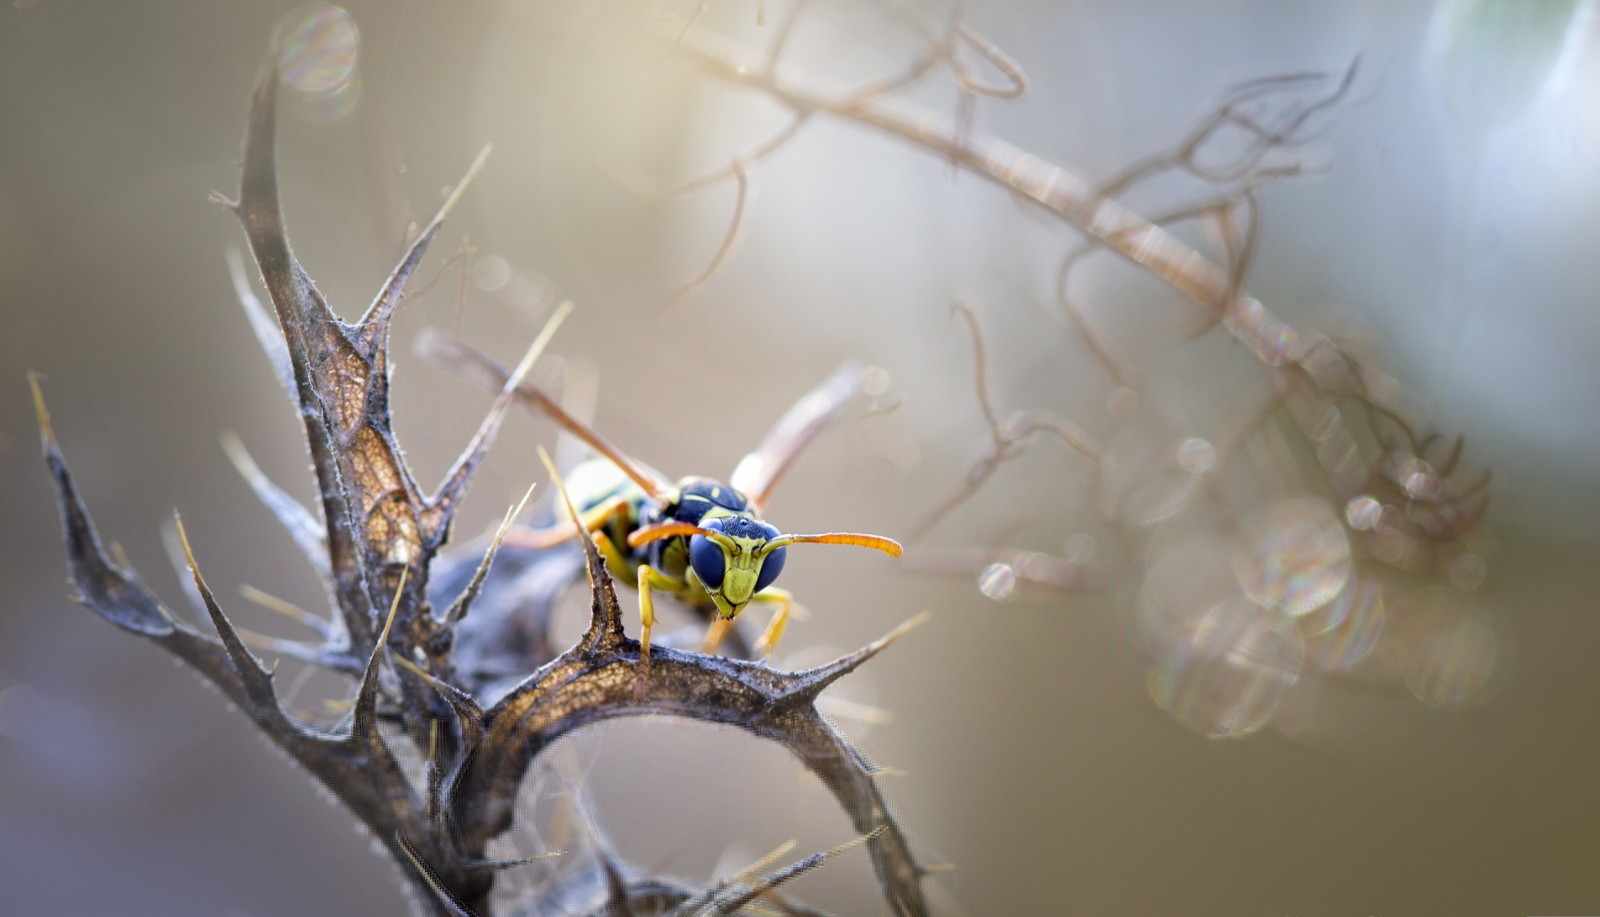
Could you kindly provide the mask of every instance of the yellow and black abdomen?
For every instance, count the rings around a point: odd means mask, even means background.
[[[627,539],[654,511],[654,503],[645,491],[607,459],[597,458],[584,461],[564,475],[564,483],[576,509],[582,515],[614,501],[623,500],[624,507],[596,530],[603,533],[629,565],[627,569],[611,569],[612,575],[627,582],[632,582],[637,572],[638,565],[645,561],[642,554],[629,548]],[[567,522],[565,507],[558,504],[557,522]]]

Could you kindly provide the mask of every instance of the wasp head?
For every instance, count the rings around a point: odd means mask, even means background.
[[[777,528],[747,515],[735,514],[703,522],[701,532],[690,537],[689,550],[691,568],[724,617],[731,618],[737,615],[755,594],[773,584],[786,563],[786,549]]]

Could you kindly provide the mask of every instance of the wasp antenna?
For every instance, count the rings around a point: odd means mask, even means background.
[[[649,543],[672,537],[695,535],[701,535],[720,542],[728,540],[720,533],[685,522],[665,522],[637,529],[627,537],[628,547],[637,548]]]
[[[898,541],[882,536],[854,533],[826,533],[811,535],[784,535],[769,541],[762,548],[763,555],[786,545],[800,543],[837,544],[860,546],[876,549],[892,557],[900,557],[903,553],[903,547]]]

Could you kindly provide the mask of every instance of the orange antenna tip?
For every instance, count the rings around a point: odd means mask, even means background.
[[[851,545],[870,548],[880,551],[892,557],[900,557],[903,553],[903,547],[899,542],[883,536],[855,533],[827,533],[811,535],[785,535],[768,542],[762,551],[769,552],[789,544],[802,543],[833,544]]]

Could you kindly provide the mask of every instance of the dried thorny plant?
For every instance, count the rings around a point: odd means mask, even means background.
[[[734,726],[783,746],[828,786],[868,849],[886,901],[897,915],[926,914],[919,867],[877,787],[873,767],[816,709],[817,696],[885,648],[904,628],[829,664],[787,673],[753,662],[656,647],[646,681],[641,679],[640,644],[626,635],[611,578],[592,543],[537,552],[501,546],[501,536],[455,551],[444,551],[457,509],[524,375],[554,328],[540,336],[437,491],[422,492],[393,435],[389,399],[391,319],[423,254],[468,181],[464,180],[406,251],[359,322],[345,323],[332,311],[290,249],[279,201],[274,142],[279,61],[273,56],[257,82],[246,131],[238,199],[218,199],[239,217],[269,295],[275,322],[236,269],[240,300],[302,418],[321,504],[310,510],[263,477],[236,443],[234,458],[255,490],[295,538],[326,588],[331,616],[303,616],[323,637],[317,645],[268,640],[270,650],[348,676],[356,683],[347,716],[333,728],[322,729],[289,710],[273,674],[248,645],[200,574],[202,556],[178,526],[186,568],[209,622],[192,625],[161,603],[122,557],[108,556],[52,432],[36,379],[34,388],[45,455],[58,491],[75,598],[112,623],[164,646],[223,692],[266,736],[337,796],[391,854],[428,914],[489,914],[497,876],[532,861],[494,859],[489,845],[512,829],[523,778],[560,737],[591,724],[620,717],[666,715]],[[781,896],[777,887],[850,845],[762,874],[768,862],[707,888],[692,887],[618,863],[595,836],[587,856],[570,856],[503,914],[732,914],[759,905],[792,914],[816,913]],[[552,649],[548,627],[555,598],[582,572],[592,592],[589,625],[574,646]]]
[[[1116,557],[999,548],[924,550],[928,566],[978,573],[985,593],[1003,599],[1030,581],[1067,592],[1130,574],[1139,582],[1141,625],[1155,699],[1182,721],[1211,735],[1241,735],[1271,722],[1288,690],[1310,670],[1371,684],[1402,678],[1416,695],[1443,706],[1467,699],[1487,677],[1482,620],[1458,599],[1484,575],[1472,533],[1487,504],[1487,480],[1461,473],[1462,440],[1429,433],[1402,387],[1359,345],[1283,323],[1247,291],[1261,236],[1258,195],[1265,184],[1303,172],[1301,149],[1348,99],[1358,69],[1263,78],[1238,86],[1179,143],[1097,183],[972,128],[979,99],[1021,97],[1027,85],[1022,66],[954,13],[937,27],[887,5],[925,43],[899,75],[848,92],[820,93],[778,71],[804,0],[779,21],[765,55],[753,55],[689,23],[669,36],[674,53],[708,75],[787,106],[792,122],[718,171],[656,195],[688,194],[723,181],[736,184],[735,213],[710,263],[673,294],[680,299],[706,283],[733,252],[754,169],[817,117],[841,118],[885,133],[989,181],[1083,234],[1058,266],[1059,311],[1102,371],[1111,420],[1079,423],[1047,401],[1004,413],[990,395],[989,351],[975,307],[958,304],[973,345],[977,410],[988,435],[968,473],[922,522],[925,535],[1043,438],[1080,454],[1084,493]],[[798,673],[658,646],[648,680],[640,682],[639,644],[627,637],[609,576],[592,545],[534,552],[493,538],[446,552],[452,519],[517,385],[549,337],[542,334],[437,492],[422,492],[392,436],[388,398],[390,321],[409,280],[466,180],[411,245],[360,322],[337,319],[290,251],[279,206],[274,161],[275,68],[268,66],[253,98],[239,197],[226,203],[241,219],[276,318],[260,305],[240,265],[239,298],[303,420],[322,505],[308,510],[262,476],[239,446],[233,457],[258,494],[291,532],[326,585],[332,616],[305,618],[323,635],[318,645],[266,640],[267,649],[355,680],[349,714],[335,729],[321,729],[288,710],[274,680],[207,588],[186,535],[181,538],[189,576],[215,636],[164,608],[125,561],[104,551],[38,402],[46,455],[58,486],[77,598],[116,625],[160,643],[208,678],[376,834],[431,914],[491,913],[497,877],[531,859],[495,859],[490,846],[513,828],[525,776],[560,736],[601,719],[658,714],[729,724],[782,744],[830,787],[870,853],[887,901],[897,914],[925,914],[919,867],[874,782],[875,771],[815,709],[819,693],[881,650],[896,633],[832,663]],[[1160,395],[1072,289],[1076,272],[1106,252],[1171,285],[1199,310],[1173,340],[1227,334],[1260,374],[1260,401],[1233,413],[1234,426],[1204,438],[1163,409]],[[777,856],[702,889],[619,863],[593,825],[508,911],[521,914],[716,914],[763,906],[812,914],[777,889],[856,841],[769,872]],[[552,646],[550,616],[557,596],[580,574],[591,583],[590,625],[573,647]],[[1144,217],[1127,199],[1150,178],[1175,174],[1190,180],[1194,197]],[[954,81],[958,106],[947,117],[905,101],[902,92],[942,73]],[[1194,223],[1210,236],[1210,256],[1180,239],[1178,226]]]
[[[1101,373],[1109,420],[1079,424],[1046,401],[1003,415],[991,399],[987,346],[973,306],[956,304],[973,341],[977,399],[988,440],[965,475],[917,527],[922,537],[982,490],[997,471],[1041,441],[1059,442],[1081,457],[1081,489],[1111,550],[1094,557],[1095,537],[1080,532],[1061,554],[1005,548],[924,548],[911,557],[926,568],[977,574],[984,593],[1003,600],[1030,582],[1058,592],[1136,583],[1140,636],[1155,700],[1185,723],[1212,736],[1241,736],[1270,723],[1293,686],[1329,680],[1382,689],[1400,683],[1429,704],[1449,707],[1476,697],[1492,671],[1496,637],[1469,595],[1486,575],[1478,524],[1487,509],[1489,475],[1465,472],[1462,437],[1429,430],[1414,399],[1362,342],[1289,325],[1247,290],[1261,239],[1260,191],[1273,182],[1312,172],[1305,149],[1351,99],[1361,68],[1267,76],[1236,85],[1179,142],[1097,182],[973,128],[974,107],[981,97],[1015,99],[1028,87],[1022,65],[965,22],[966,4],[954,3],[940,24],[888,0],[873,5],[922,42],[898,75],[850,90],[821,92],[783,60],[808,3],[799,0],[782,17],[764,52],[745,48],[692,22],[669,36],[675,53],[701,73],[787,108],[789,124],[708,174],[665,190],[625,169],[625,184],[658,197],[678,196],[728,181],[736,182],[735,213],[709,266],[674,295],[696,290],[728,258],[742,221],[753,167],[788,145],[813,118],[836,118],[881,132],[980,177],[1075,229],[1083,240],[1063,255],[1056,276],[1058,308]],[[1073,278],[1099,253],[1110,253],[1178,291],[1194,308],[1178,310],[1172,346],[1217,333],[1229,335],[1259,378],[1254,402],[1228,407],[1224,430],[1196,436],[1196,418],[1178,416],[1073,289]],[[905,99],[906,91],[943,76],[956,90],[955,111],[947,116]],[[1144,215],[1127,200],[1148,185],[1181,186],[1187,198]],[[1177,235],[1197,227],[1210,255]]]

